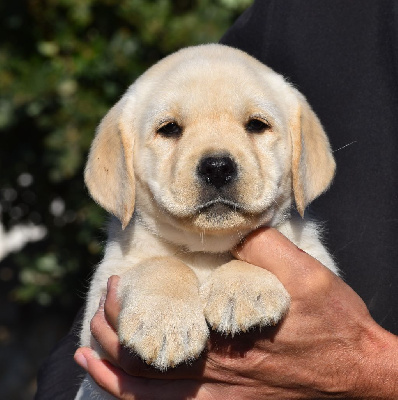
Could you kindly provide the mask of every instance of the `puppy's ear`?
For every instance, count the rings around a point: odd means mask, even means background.
[[[123,229],[126,227],[132,216],[134,209],[135,191],[133,167],[133,135],[127,131],[122,120],[122,112],[127,101],[126,95],[108,112],[99,125],[96,135],[91,146],[85,170],[85,182],[93,199],[110,213],[114,215],[121,221]]]
[[[328,139],[319,120],[303,96],[296,91],[296,97],[298,97],[299,103],[291,124],[292,154],[292,167],[293,189],[297,209],[302,217],[303,217],[306,206],[328,188],[334,176],[335,170],[335,163]]]

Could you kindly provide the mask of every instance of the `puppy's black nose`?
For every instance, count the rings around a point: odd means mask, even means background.
[[[237,166],[235,162],[228,156],[208,156],[201,160],[198,166],[198,175],[204,182],[217,188],[218,189],[229,183],[234,180],[237,175]]]

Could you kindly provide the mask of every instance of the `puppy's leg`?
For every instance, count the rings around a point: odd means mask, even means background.
[[[290,296],[277,278],[268,271],[242,261],[234,260],[218,268],[201,287],[201,296],[206,305],[204,313],[207,320],[214,330],[228,334],[233,334],[247,330],[254,326],[264,326],[276,324],[287,311],[290,303]]]
[[[188,360],[198,357],[205,345],[209,332],[203,313],[203,307],[200,301],[198,279],[192,270],[182,262],[174,258],[160,257],[145,260],[123,275],[119,284],[119,294],[122,304],[122,308],[119,318],[119,336],[121,343],[138,355],[145,361],[162,370]]]

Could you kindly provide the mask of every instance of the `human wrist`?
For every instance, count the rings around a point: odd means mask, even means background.
[[[398,337],[390,333],[374,323],[367,330],[363,341],[362,350],[358,355],[358,368],[356,376],[356,382],[353,382],[350,399],[367,400],[373,399],[388,400],[398,399]]]

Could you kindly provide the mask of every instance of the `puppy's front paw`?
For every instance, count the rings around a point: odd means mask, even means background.
[[[206,305],[204,313],[207,320],[212,328],[222,333],[231,334],[247,331],[250,327],[273,325],[280,321],[289,308],[290,296],[279,280],[270,272],[250,264],[236,260],[223,265],[213,273],[201,289],[201,296]]]
[[[145,298],[145,304],[132,301],[129,306],[123,308],[119,317],[119,338],[121,343],[138,355],[146,362],[161,370],[173,367],[182,362],[191,360],[198,357],[204,348],[209,332],[199,301],[195,302],[185,302],[171,298],[156,295]]]

